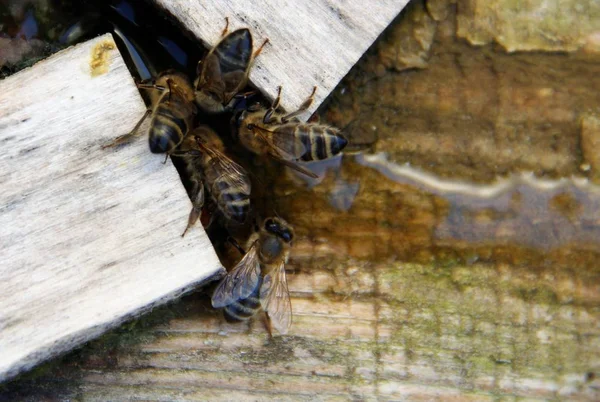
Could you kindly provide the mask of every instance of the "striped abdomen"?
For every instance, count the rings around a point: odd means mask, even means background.
[[[291,135],[301,142],[304,147],[304,152],[299,159],[306,161],[324,160],[332,157],[340,153],[347,144],[347,140],[336,128],[319,124],[299,124],[285,124],[275,129],[275,134]]]
[[[181,102],[169,101],[169,95],[165,94],[161,98],[154,112],[149,132],[149,143],[151,152],[156,153],[167,153],[173,150],[181,143],[191,124],[191,114],[187,105],[182,105]]]
[[[213,163],[212,158],[204,161],[203,170],[206,184],[212,197],[219,209],[227,219],[240,223],[245,223],[250,207],[250,203],[251,183],[247,175],[233,169],[225,169],[223,164]]]
[[[221,75],[229,74],[233,72],[240,72],[239,78],[243,79],[250,64],[253,48],[252,37],[248,28],[243,28],[230,33],[215,47],[214,52],[218,59]],[[226,81],[227,86],[238,86],[241,82],[236,82],[230,83]]]
[[[239,300],[223,308],[225,319],[230,322],[238,322],[247,320],[259,312],[261,306],[259,298],[259,293],[262,282],[262,277],[260,277],[254,290],[246,299]]]

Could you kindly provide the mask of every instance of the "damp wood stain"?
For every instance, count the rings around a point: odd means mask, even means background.
[[[97,44],[92,50],[90,64],[91,76],[94,77],[105,74],[109,71],[110,59],[110,52],[115,49],[115,44],[111,41],[104,41]]]

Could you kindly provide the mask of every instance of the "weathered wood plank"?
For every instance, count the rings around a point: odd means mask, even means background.
[[[258,3],[244,0],[211,1],[155,0],[158,4],[172,14],[209,47],[218,43],[227,16],[230,20],[230,30],[248,26],[253,34],[256,49],[265,38],[269,38],[270,42],[257,59],[250,76],[251,82],[271,98],[275,98],[278,84],[284,86],[281,106],[287,110],[294,110],[308,97],[314,85],[319,87],[310,110],[311,114],[322,102],[380,34],[407,4],[408,0],[363,1],[316,0],[302,1],[273,0]]]
[[[0,83],[0,143],[4,149],[0,156],[0,284],[0,381],[10,378],[43,360],[66,351],[96,336],[136,314],[168,300],[221,272],[222,268],[207,237],[199,225],[183,239],[179,236],[187,221],[190,203],[175,169],[162,163],[163,156],[150,154],[146,140],[141,140],[120,149],[102,150],[101,145],[131,129],[145,110],[145,106],[110,35],[106,35],[60,53]]]
[[[597,283],[582,281],[579,290],[568,286],[573,278],[563,275],[551,280],[547,271],[537,273],[501,264],[455,265],[442,274],[446,268],[388,260],[378,263],[326,259],[327,263],[311,263],[321,245],[306,241],[296,247],[290,267],[289,283],[294,311],[294,323],[288,335],[269,339],[260,318],[247,323],[227,324],[219,312],[211,308],[209,297],[191,296],[154,314],[173,317],[168,322],[148,328],[140,342],[119,346],[105,342],[53,370],[44,380],[22,385],[29,400],[36,400],[46,393],[61,395],[65,400],[209,400],[214,401],[249,400],[425,400],[490,401],[503,398],[598,400],[598,381],[595,377],[600,354],[598,330],[599,314],[581,303],[597,290]],[[549,303],[540,295],[525,300],[519,293],[526,281],[539,290],[556,285],[558,301],[573,297],[573,304]],[[15,394],[6,394],[6,400],[17,399]]]

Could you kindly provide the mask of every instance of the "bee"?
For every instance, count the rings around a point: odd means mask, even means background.
[[[277,96],[268,110],[256,104],[245,110],[238,112],[233,118],[233,122],[237,129],[238,138],[242,145],[250,151],[258,155],[267,155],[281,163],[313,178],[317,177],[314,173],[304,168],[297,162],[304,161],[312,161],[328,159],[340,153],[348,143],[347,139],[343,136],[337,128],[317,123],[303,123],[296,117],[309,108],[313,101],[316,88],[315,86],[308,99],[294,112],[287,114],[277,112],[281,97],[281,87],[279,87]]]
[[[294,229],[282,219],[273,217],[265,220],[259,230],[251,235],[247,243],[248,249],[244,256],[234,268],[219,284],[212,295],[212,305],[216,308],[223,308],[226,321],[244,321],[255,315],[261,308],[266,314],[271,326],[275,328],[282,334],[288,333],[292,320],[292,310],[285,270],[294,236]]]
[[[225,155],[225,146],[217,134],[209,126],[201,125],[192,131],[184,140],[179,150],[174,153],[175,156],[181,156],[185,160],[193,187],[191,191],[193,207],[189,216],[188,225],[182,235],[183,237],[187,231],[198,219],[205,201],[204,196],[205,187],[210,194],[218,209],[226,219],[241,224],[246,221],[250,207],[251,183],[247,171]]]
[[[140,127],[149,114],[153,114],[149,131],[149,146],[152,153],[162,153],[171,154],[183,140],[192,126],[194,117],[197,111],[194,101],[194,94],[191,84],[185,75],[172,71],[168,71],[159,75],[154,84],[138,84],[138,88],[151,90],[150,95],[152,107],[148,109],[130,133],[117,137],[114,141],[102,148],[111,147],[131,140],[138,132]]]
[[[226,17],[226,25],[221,35],[221,39],[198,64],[197,69],[198,76],[194,83],[195,99],[198,106],[206,112],[217,113],[232,109],[239,92],[246,85],[250,69],[254,61],[268,42],[267,38],[253,55],[253,40],[250,31],[246,28],[239,29],[227,34],[229,21]]]

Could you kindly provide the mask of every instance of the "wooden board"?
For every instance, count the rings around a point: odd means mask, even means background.
[[[295,321],[288,335],[269,339],[260,318],[247,323],[227,324],[219,312],[211,308],[209,296],[191,295],[178,304],[155,310],[148,318],[155,325],[138,325],[146,331],[128,331],[98,342],[79,355],[74,355],[66,362],[57,362],[41,377],[26,381],[0,395],[5,400],[43,400],[49,395],[62,400],[109,401],[232,401],[349,401],[449,400],[453,401],[542,400],[597,401],[600,395],[597,371],[600,353],[598,331],[600,315],[579,302],[589,298],[597,306],[597,284],[582,280],[585,274],[572,278],[577,285],[569,286],[571,279],[563,275],[554,277],[546,271],[533,274],[528,269],[482,264],[452,266],[445,275],[443,267],[388,261],[379,263],[315,261],[328,247],[306,241],[296,246],[288,275]],[[520,296],[525,282],[534,290],[557,286],[558,299],[550,304],[538,295],[525,300]],[[561,304],[561,299],[574,296],[574,304]],[[115,343],[126,337],[129,342]]]
[[[318,90],[309,112],[313,112],[322,102],[380,34],[407,4],[408,0],[363,1],[359,0],[343,1],[335,0],[319,1],[315,0],[303,1],[271,0],[259,3],[243,0],[218,1],[154,0],[180,21],[208,47],[217,44],[225,24],[225,17],[229,18],[229,31],[248,26],[253,34],[255,49],[267,38],[270,42],[257,59],[250,76],[251,82],[272,99],[276,96],[278,86],[283,85],[281,105],[286,110],[295,110],[310,94],[314,85]]]
[[[8,379],[42,361],[71,349],[140,312],[171,299],[220,273],[222,269],[207,237],[199,225],[183,239],[179,236],[185,226],[191,204],[174,168],[163,164],[163,156],[150,154],[145,137],[119,149],[102,149],[101,145],[130,130],[144,112],[145,105],[110,35],[106,35],[55,55],[49,59],[0,82],[0,140],[3,150],[0,156],[0,284],[0,381]]]

